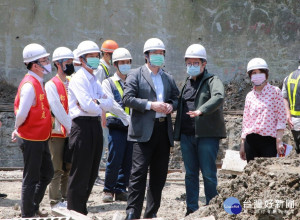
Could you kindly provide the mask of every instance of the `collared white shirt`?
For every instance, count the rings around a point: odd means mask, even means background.
[[[146,63],[145,65],[148,70],[154,85],[157,98],[157,102],[164,102],[164,87],[161,76],[163,74],[163,70],[160,68],[157,74],[154,74],[150,69]],[[156,116],[154,117],[158,118],[162,117],[166,117],[166,114],[158,112],[156,112]],[[150,110],[151,108],[151,101],[148,101],[146,107],[147,110]]]
[[[81,116],[101,116],[103,108],[106,112],[110,110],[112,106],[112,100],[104,95],[101,85],[97,83],[97,79],[94,75],[89,73],[86,69],[82,67],[77,72],[70,81],[68,93],[69,113],[72,119]],[[92,100],[97,99],[100,103],[100,105],[97,104]]]
[[[32,84],[28,82],[26,83],[24,83],[21,89],[20,94],[20,99],[19,108],[16,116],[15,127],[16,128],[17,128],[22,125],[25,121],[27,117],[31,107],[32,106],[36,104],[36,99],[35,90]],[[44,90],[43,83],[43,78],[39,76],[35,73],[29,70],[28,73],[39,81],[41,85],[43,90]]]
[[[72,122],[70,117],[65,110],[60,100],[60,99],[56,86],[51,79],[45,85],[45,89],[47,94],[47,98],[52,112],[54,115],[56,120],[66,128],[68,134],[69,132],[70,134],[71,124]],[[68,85],[69,83],[67,79],[65,82],[63,82],[65,86],[67,91],[68,91]],[[58,127],[60,130],[60,125],[55,126]]]
[[[107,96],[113,100],[113,106],[110,112],[118,116],[121,120],[125,126],[129,125],[130,117],[118,103],[114,100],[114,96],[108,79],[105,79],[102,83],[102,87],[104,92]],[[119,77],[117,73],[116,73],[111,77],[113,81],[119,81],[123,87],[124,89],[124,81]]]
[[[93,71],[95,76],[96,76],[97,80],[98,83],[102,84],[103,80],[107,78],[106,73],[104,69],[101,64],[101,63],[104,64],[108,71],[110,70],[110,65],[106,63],[106,61],[102,59],[100,59],[100,63],[97,69]]]

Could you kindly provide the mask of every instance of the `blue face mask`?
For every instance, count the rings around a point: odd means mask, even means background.
[[[151,65],[161,67],[164,63],[164,55],[158,54],[151,54],[150,57],[150,63]]]
[[[75,72],[77,72],[81,67],[82,66],[74,66]]]
[[[123,64],[118,66],[119,70],[123,75],[127,75],[131,68],[131,64]]]
[[[196,76],[200,74],[200,70],[201,66],[200,65],[196,67],[194,67],[193,65],[189,67],[187,67],[187,71],[188,75],[192,76]]]
[[[92,69],[94,70],[98,68],[100,61],[100,59],[96,57],[90,57],[88,58],[87,59],[87,66]]]

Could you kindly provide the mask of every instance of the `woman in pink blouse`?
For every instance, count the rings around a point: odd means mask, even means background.
[[[247,64],[247,73],[253,84],[253,90],[247,94],[244,109],[242,135],[242,141],[240,149],[240,157],[248,162],[256,157],[276,157],[277,153],[280,154],[283,150],[282,138],[286,124],[286,117],[284,103],[281,91],[278,87],[273,86],[268,83],[269,69],[267,63],[262,58],[254,58]]]

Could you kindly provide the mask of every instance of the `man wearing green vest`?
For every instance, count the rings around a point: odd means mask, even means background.
[[[112,55],[113,51],[119,47],[117,43],[113,40],[106,40],[102,43],[101,48],[101,57],[100,62],[98,67],[95,71],[94,69],[94,75],[96,76],[98,84],[102,84],[103,80],[106,79],[111,76],[110,72],[110,68],[112,65]],[[102,124],[103,136],[103,149],[102,158],[108,145],[108,131],[107,127],[103,126],[103,122]],[[95,185],[99,186],[104,184],[100,177],[98,176],[95,182]]]
[[[104,80],[102,84],[103,90],[107,96],[113,100],[113,108],[106,115],[106,125],[109,129],[108,140],[108,158],[107,160],[105,177],[103,202],[114,202],[114,195],[116,201],[127,201],[127,192],[126,190],[128,186],[131,167],[132,155],[132,142],[127,141],[128,126],[130,119],[129,112],[129,108],[124,106],[122,101],[124,84],[127,74],[131,68],[131,64],[132,58],[130,52],[124,48],[117,48],[112,55],[112,61],[117,70],[117,72],[111,77]]]
[[[300,66],[297,67],[299,68],[288,75],[284,80],[282,91],[283,96],[286,110],[288,124],[292,132],[296,146],[295,145],[295,149],[298,155],[300,152],[300,81]],[[300,56],[299,58],[299,64],[300,62]]]
[[[112,55],[114,51],[114,50],[118,48],[118,44],[115,41],[111,40],[107,40],[105,41],[104,41],[101,47],[101,57],[100,63],[97,69],[97,70],[94,71],[94,75],[97,77],[97,81],[101,84],[102,84],[103,80],[106,79],[111,76],[109,70],[112,65]]]

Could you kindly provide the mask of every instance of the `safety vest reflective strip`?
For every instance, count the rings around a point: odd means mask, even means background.
[[[101,65],[103,68],[105,72],[107,77],[109,77],[109,73],[107,68],[102,62]]]
[[[122,98],[123,96],[123,90],[121,86],[119,81],[117,81],[113,80],[114,83],[118,91],[121,96]],[[119,117],[117,116],[116,115],[109,112],[107,114],[106,112],[106,117],[112,116],[113,117]],[[128,107],[125,107],[125,111],[129,116],[130,111]]]
[[[298,86],[297,87],[300,77],[300,73],[299,76],[298,75],[297,79],[292,79],[292,77],[294,72],[293,72],[289,75],[287,83],[288,93],[289,101],[290,105],[290,109],[291,115],[298,116],[300,116],[300,111],[296,111],[295,109],[296,99],[296,94]],[[291,93],[291,84],[294,84],[293,95],[292,97]],[[293,96],[293,100],[292,98]]]

